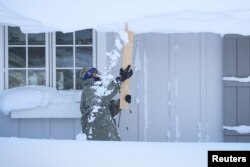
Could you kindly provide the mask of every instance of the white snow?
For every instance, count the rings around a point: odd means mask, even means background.
[[[51,104],[72,103],[80,103],[81,91],[73,91],[75,90],[67,91],[57,91],[56,88],[51,87],[41,86],[32,85],[30,86],[26,86],[5,90],[0,92],[0,111],[7,115],[12,111],[15,111],[27,109],[33,109],[41,107],[42,108],[46,107]]]
[[[223,80],[226,81],[230,81],[243,82],[250,82],[250,76],[244,78],[234,77],[223,77]]]
[[[146,142],[113,142],[95,141],[69,140],[56,140],[34,139],[6,138],[0,138],[0,156],[1,158],[0,165],[4,167],[81,167],[118,167],[132,167],[136,166],[149,167],[182,167],[186,166],[195,167],[207,167],[207,150],[249,150],[250,148],[249,143],[190,143]]]
[[[86,134],[82,133],[80,133],[76,135],[76,140],[83,141],[87,141],[87,137]]]
[[[119,35],[121,39],[124,43],[125,44],[129,42],[129,40],[128,33],[125,31],[119,31]]]
[[[115,41],[115,45],[118,50],[120,51],[123,47],[123,46],[120,39],[116,39]]]
[[[238,126],[223,126],[223,129],[234,131],[235,131],[240,134],[245,134],[250,133],[250,126],[242,125]]]
[[[67,32],[89,28],[94,28],[99,31],[112,32],[118,32],[124,29],[125,23],[128,23],[128,28],[136,33],[155,32],[173,33],[194,32],[211,32],[223,34],[228,33],[234,33],[250,35],[250,0],[201,0],[156,0],[152,1],[140,0],[132,1],[134,0],[108,0],[104,1],[98,0],[93,0],[89,1],[83,0],[75,0],[73,4],[71,1],[52,0],[35,0],[37,1],[25,0],[20,1],[14,0],[2,0],[0,5],[10,9],[12,12],[0,11],[0,24],[9,25],[19,25],[24,32],[30,32],[53,31],[57,30]],[[16,15],[12,16],[13,10]],[[27,22],[33,22],[28,25]],[[23,17],[26,19],[19,19]]]
[[[148,117],[148,113],[149,115],[148,110],[148,62],[146,53],[144,50],[143,60],[144,58],[144,65],[143,69],[144,75],[144,86],[143,90],[144,94],[144,141],[147,141],[148,133],[148,126],[149,128],[148,121],[149,123]]]

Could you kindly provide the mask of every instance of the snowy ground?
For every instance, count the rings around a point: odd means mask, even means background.
[[[84,167],[106,167],[104,166],[113,167],[130,167],[134,166],[149,167],[183,167],[187,166],[192,167],[207,167],[207,150],[250,150],[250,143],[172,143],[150,142],[105,142],[101,141],[99,142],[95,141],[95,142],[75,140],[54,140],[7,138],[0,138],[0,166],[5,167]]]

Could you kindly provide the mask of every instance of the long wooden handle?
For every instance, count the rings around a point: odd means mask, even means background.
[[[128,30],[128,26],[126,24],[125,30],[128,34],[129,42],[125,44],[123,52],[122,64],[122,68],[125,69],[126,69],[128,65],[131,65],[132,68],[132,58],[133,54],[134,36],[134,32]],[[120,98],[120,109],[128,109],[129,104],[128,104],[125,100],[126,95],[130,94],[130,79],[128,79],[123,82],[122,82],[120,90],[121,93]]]

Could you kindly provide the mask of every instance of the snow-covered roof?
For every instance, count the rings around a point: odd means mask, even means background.
[[[6,17],[12,17],[11,11],[19,14],[19,15],[36,22],[36,23],[27,26],[24,22],[20,21],[20,18],[14,16],[9,23],[21,26],[22,31],[27,32],[52,31],[58,30],[66,32],[89,28],[94,28],[99,31],[119,31],[123,29],[126,21],[130,29],[136,33],[151,32],[179,33],[184,32],[211,32],[223,34],[230,33],[235,33],[249,35],[250,33],[250,0],[201,0],[153,0],[155,1],[139,0],[134,1],[132,0],[93,0],[89,1],[83,0],[66,1],[58,0],[38,0],[34,1],[30,0],[2,0],[0,5],[1,7],[5,6],[9,11],[0,11],[0,24],[8,24],[8,20],[6,23]]]

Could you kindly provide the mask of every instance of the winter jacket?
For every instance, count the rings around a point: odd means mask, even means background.
[[[98,92],[99,88],[103,88],[98,85],[97,86],[95,80],[91,78],[83,81],[83,88],[82,92],[80,109],[82,114],[81,120],[82,130],[86,135],[88,140],[120,140],[114,121],[114,116],[120,111],[118,102],[111,99],[119,92],[119,84],[112,81],[107,87],[106,93],[102,93]]]

